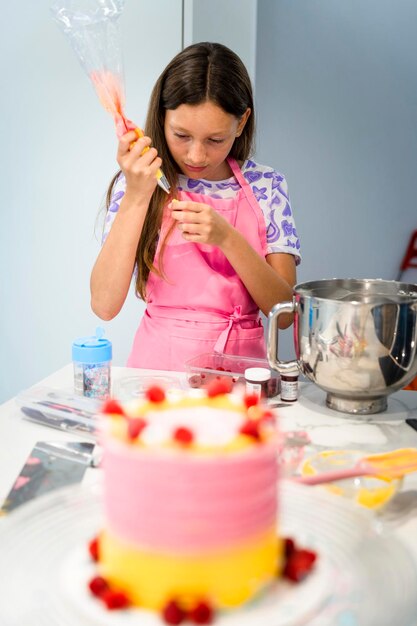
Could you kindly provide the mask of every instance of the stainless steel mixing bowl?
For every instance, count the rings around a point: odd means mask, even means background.
[[[417,285],[377,279],[327,279],[300,284],[295,287],[293,300],[275,305],[269,315],[268,342],[268,359],[271,367],[283,374],[297,370],[327,392],[326,402],[328,406],[339,411],[358,414],[376,413],[386,409],[388,395],[406,386],[417,374]],[[280,314],[294,312],[294,340],[296,361],[280,361],[277,354],[278,346],[277,320]]]

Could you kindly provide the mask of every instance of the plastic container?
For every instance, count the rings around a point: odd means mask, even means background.
[[[279,374],[275,371],[270,369],[267,359],[259,359],[251,357],[237,356],[218,353],[204,353],[193,358],[185,363],[185,368],[188,385],[193,388],[202,388],[211,380],[216,378],[227,377],[232,379],[233,387],[239,386],[245,389],[246,384],[245,375],[245,370],[252,368],[266,368],[270,373],[270,377],[267,388],[267,398],[278,396],[280,389],[280,383]]]
[[[269,368],[259,367],[253,367],[245,369],[246,393],[249,395],[254,395],[260,398],[268,398],[268,385],[271,378],[271,373]]]
[[[72,357],[74,369],[74,389],[76,394],[99,399],[106,399],[110,395],[111,383],[111,375],[112,343],[107,339],[103,338],[104,330],[100,327],[96,329],[96,336],[84,337],[75,340],[72,345]]]

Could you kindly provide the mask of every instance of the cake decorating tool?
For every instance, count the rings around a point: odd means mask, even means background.
[[[91,397],[82,396],[48,387],[33,387],[19,393],[16,398],[16,402],[26,419],[45,426],[80,435],[87,439],[95,441],[96,433],[97,416],[100,410],[102,401]]]
[[[357,460],[352,467],[320,472],[312,474],[294,478],[295,481],[306,485],[314,485],[323,484],[336,481],[363,476],[372,476],[377,477],[383,480],[390,480],[403,477],[405,475],[417,471],[417,449],[413,448],[403,448],[384,453],[368,455]],[[340,451],[339,460],[339,465],[344,465],[346,457],[346,451]],[[333,456],[332,462],[333,466],[338,464],[337,452],[332,451]]]
[[[134,130],[139,138],[144,136],[142,129],[135,125],[131,120],[127,119],[124,113],[124,102],[123,87],[120,80],[109,71],[95,71],[90,73],[90,78],[102,105],[113,117],[116,128],[116,133],[119,138],[124,134],[130,130]],[[156,176],[157,176],[159,186],[168,194],[170,190],[169,183],[161,169],[158,169]],[[142,154],[149,150],[148,145],[142,152]]]
[[[87,468],[91,466],[93,458],[94,443],[86,442],[49,442],[39,441],[32,450],[14,484],[0,509],[0,516],[8,513],[29,500],[55,489],[81,482]]]
[[[126,117],[124,112],[125,100],[125,95],[122,58],[118,25],[118,21],[124,7],[124,0],[56,0],[51,9],[53,17],[64,33],[68,37],[80,63],[92,83],[101,104],[113,117],[118,138],[130,130],[134,130],[138,138],[143,137],[143,131],[134,123]],[[170,184],[160,168],[156,174],[158,184],[167,194],[170,190]],[[150,148],[146,147],[142,154]]]
[[[417,431],[417,419],[411,418],[405,420],[406,424],[410,426],[412,428]]]

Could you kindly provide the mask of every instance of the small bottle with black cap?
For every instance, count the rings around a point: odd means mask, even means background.
[[[290,403],[297,401],[298,397],[298,380],[299,374],[298,370],[292,370],[285,373],[281,373],[280,380],[281,378],[281,401]]]

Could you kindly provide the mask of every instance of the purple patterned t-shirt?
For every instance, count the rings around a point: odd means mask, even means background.
[[[288,253],[294,255],[297,266],[301,259],[300,246],[288,193],[288,187],[284,176],[268,166],[260,165],[249,159],[243,163],[242,168],[243,175],[251,187],[265,218],[267,241],[267,254],[276,253]],[[241,187],[234,176],[222,181],[214,181],[191,179],[183,175],[179,175],[178,187],[182,190],[207,195],[216,198],[229,198],[234,196]],[[125,180],[122,174],[114,185],[110,205],[106,216],[103,237],[103,243],[107,236],[119,207],[120,202],[125,192]]]

